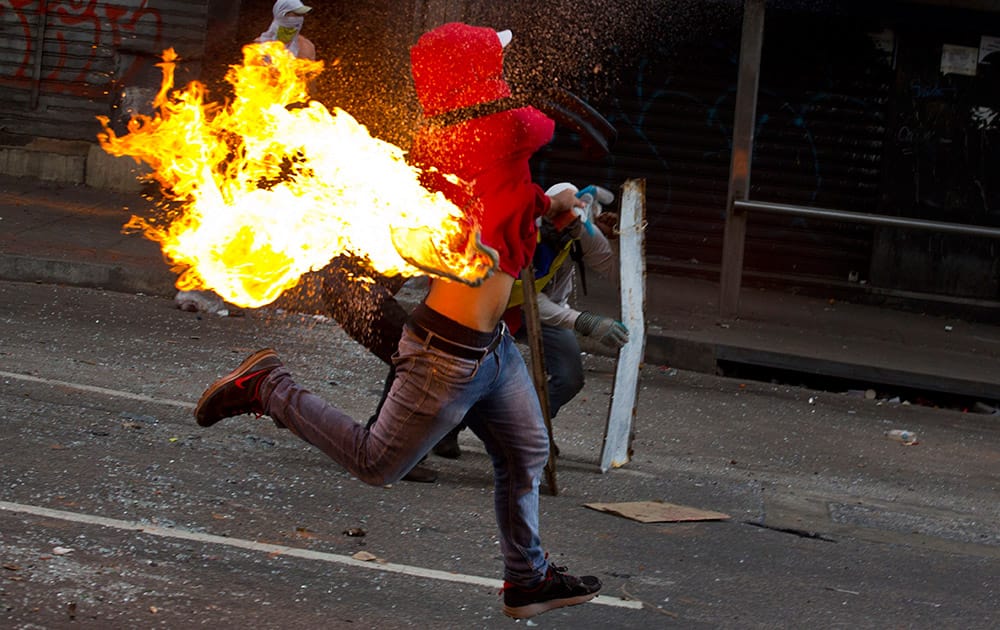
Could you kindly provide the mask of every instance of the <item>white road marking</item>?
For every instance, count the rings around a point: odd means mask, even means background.
[[[4,371],[0,371],[0,377],[8,378],[68,388],[116,397],[189,409],[193,409],[197,406],[193,403],[157,398],[125,391],[117,390],[94,386],[32,376]]]
[[[499,580],[393,563],[382,563],[363,561],[348,556],[228,537],[205,534],[177,528],[165,528],[92,515],[70,512],[22,504],[0,501],[0,509],[4,510],[128,531],[136,531],[158,536],[235,547],[249,550],[345,565],[359,568],[389,572],[500,589],[504,583]],[[4,371],[0,371],[1,377],[58,386],[111,396],[190,409],[196,407],[193,403],[156,398],[129,392]],[[642,609],[642,602],[601,595],[591,601],[594,603],[630,609]]]
[[[500,590],[503,581],[478,576],[455,573],[408,565],[358,560],[349,556],[229,537],[225,537],[176,528],[168,528],[92,515],[4,501],[0,501],[0,510],[26,514],[126,531],[133,531],[168,538],[232,547],[276,555],[313,560],[371,570],[402,574],[418,577],[480,586]],[[629,609],[642,609],[642,602],[601,595],[594,599],[593,603]]]

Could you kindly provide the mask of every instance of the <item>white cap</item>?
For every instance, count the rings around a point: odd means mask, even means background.
[[[508,28],[507,30],[497,31],[497,34],[500,40],[501,44],[504,48],[511,42],[512,38],[512,33]]]
[[[553,185],[544,193],[548,196],[552,197],[557,195],[561,192],[567,189],[571,189],[574,195],[578,193],[579,189],[571,183],[564,182]]]
[[[289,13],[299,15],[304,15],[308,13],[312,10],[312,7],[307,6],[302,3],[301,0],[292,0],[288,3],[292,8],[287,9],[285,13],[287,14]]]

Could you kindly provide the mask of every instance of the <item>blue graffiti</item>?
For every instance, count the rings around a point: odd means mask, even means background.
[[[915,100],[925,100],[946,98],[950,98],[957,95],[957,89],[952,86],[942,86],[938,83],[928,86],[923,85],[919,80],[913,80],[910,85],[911,94]]]

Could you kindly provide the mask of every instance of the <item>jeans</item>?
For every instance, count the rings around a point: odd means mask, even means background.
[[[584,384],[584,374],[579,343],[574,330],[545,325],[541,326],[545,370],[548,376],[549,413],[553,419],[561,408],[580,392]]]
[[[505,568],[504,580],[528,587],[543,579],[548,566],[538,533],[539,481],[549,454],[548,436],[534,387],[522,356],[503,325],[491,334],[468,329],[422,305],[415,310],[410,320],[441,338],[473,348],[487,347],[497,335],[502,335],[496,348],[477,359],[459,357],[430,345],[430,339],[421,339],[409,323],[405,328],[392,362],[397,373],[377,419],[369,429],[317,396],[295,384],[286,368],[276,368],[265,378],[260,391],[267,414],[322,451],[362,481],[374,485],[393,483],[405,475],[436,443],[463,420],[482,441],[494,467],[494,504]]]

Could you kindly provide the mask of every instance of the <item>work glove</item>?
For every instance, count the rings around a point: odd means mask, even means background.
[[[610,318],[585,311],[580,313],[574,324],[575,329],[583,335],[593,337],[605,345],[613,349],[620,349],[629,339],[629,331],[622,323]]]

